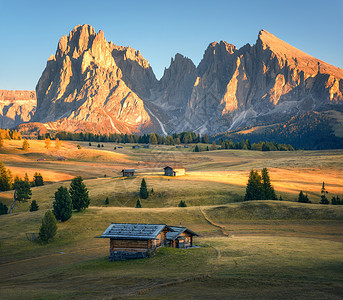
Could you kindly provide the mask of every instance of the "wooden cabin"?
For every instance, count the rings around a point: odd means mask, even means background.
[[[140,149],[140,146],[136,145],[131,147],[133,148],[131,149]]]
[[[181,166],[166,166],[164,169],[165,174],[163,175],[168,176],[179,176],[186,175],[186,168]]]
[[[170,227],[173,231],[167,233],[167,240],[168,246],[175,248],[186,248],[193,247],[193,237],[195,236],[199,236],[198,234],[185,227],[180,227],[170,226]]]
[[[157,248],[167,245],[167,241],[166,237],[167,233],[172,232],[172,229],[168,226],[164,224],[134,224],[112,223],[100,237],[101,238],[110,238],[110,261],[143,258],[148,257],[149,254],[153,252]]]
[[[123,169],[121,172],[123,173],[123,177],[127,177],[134,176],[135,170],[133,169]]]

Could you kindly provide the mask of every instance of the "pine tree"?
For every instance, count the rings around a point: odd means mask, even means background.
[[[144,178],[143,178],[141,183],[140,192],[140,197],[143,199],[147,199],[149,197],[149,193],[148,191],[146,182]]]
[[[269,200],[277,200],[277,197],[274,189],[272,185],[271,184],[269,174],[267,168],[263,168],[262,171],[262,183],[263,189],[264,199]]]
[[[209,144],[209,138],[207,134],[205,134],[202,139],[203,141],[203,143],[208,144]]]
[[[25,173],[24,180],[24,181],[29,182],[29,178],[27,173]]]
[[[92,146],[91,142],[89,142],[89,146]]]
[[[85,185],[81,176],[78,176],[73,179],[70,185],[69,193],[70,193],[72,201],[73,209],[80,211],[85,209],[89,206],[90,200],[88,195],[88,191]]]
[[[0,215],[7,214],[8,212],[8,207],[4,204],[1,202],[0,203]]]
[[[185,201],[181,200],[178,205],[178,207],[187,207],[187,205]]]
[[[106,197],[105,202],[106,205],[110,204],[109,203],[109,199],[110,198]]]
[[[51,141],[49,137],[48,137],[46,138],[45,139],[45,148],[49,149],[51,144]]]
[[[136,208],[141,208],[142,207],[141,204],[140,200],[138,199],[136,203],[136,207],[135,205]]]
[[[194,152],[200,152],[198,145],[196,145],[194,149]]]
[[[262,182],[261,181],[262,179],[258,172],[253,169],[250,172],[245,194],[244,201],[255,200],[259,200],[264,199]]]
[[[305,195],[301,190],[298,197],[298,202],[303,203],[311,203],[311,201],[309,199],[307,194]]]
[[[22,148],[25,152],[26,151],[30,148],[29,142],[25,139],[22,144]]]
[[[337,194],[336,198],[334,195],[331,200],[333,206],[334,205],[343,205],[343,202]]]
[[[0,149],[4,147],[4,141],[2,135],[0,135]]]
[[[321,199],[320,204],[329,204],[329,200],[327,199],[326,194],[328,194],[328,191],[326,191],[325,184],[323,181],[321,192]]]
[[[58,188],[58,189],[55,193],[55,200],[53,203],[53,213],[55,216],[57,220],[62,220],[60,221],[64,222],[71,218],[72,214],[72,211],[73,207],[71,198],[67,188],[62,186]]]
[[[60,149],[62,144],[62,142],[58,139],[60,138],[56,138],[55,141],[55,147],[56,149]]]
[[[37,211],[39,210],[39,207],[36,201],[37,200],[32,200],[31,204],[30,205],[30,212]]]
[[[149,143],[152,144],[157,144],[158,143],[156,135],[153,133],[152,132],[149,136]]]
[[[10,209],[9,213],[13,213],[12,212],[17,201],[22,202],[27,202],[31,197],[32,193],[30,188],[30,184],[28,182],[20,180],[20,181],[15,182],[13,186],[15,191],[14,192],[14,201],[11,206]]]
[[[0,161],[0,191],[7,191],[12,189],[13,182],[13,178],[12,174],[10,170],[5,168],[4,164]]]
[[[213,141],[211,146],[211,150],[217,150],[217,146],[215,142],[216,141]]]
[[[44,181],[42,176],[41,173],[35,172],[33,179],[34,185],[35,186],[42,186],[44,185]]]
[[[53,238],[56,234],[57,230],[57,221],[53,213],[49,210],[48,210],[42,220],[42,224],[40,228],[39,237],[40,240],[44,242],[49,242],[49,240]]]

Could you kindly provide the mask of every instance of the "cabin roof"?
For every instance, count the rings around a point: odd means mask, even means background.
[[[172,169],[187,169],[185,167],[181,166],[167,166],[163,169],[171,168]]]
[[[112,223],[105,231],[100,237],[103,238],[120,239],[124,239],[133,240],[131,239],[140,240],[148,240],[155,239],[159,235],[161,231],[165,228],[169,229],[169,231],[173,231],[170,227],[165,224],[141,224],[119,223]]]
[[[187,232],[194,236],[199,236],[198,234],[189,229],[185,227],[181,227],[171,226],[169,227],[174,231],[170,232],[167,232],[166,237],[169,240],[174,240],[180,236],[183,232]]]
[[[135,170],[133,169],[124,169],[120,172],[135,172]]]

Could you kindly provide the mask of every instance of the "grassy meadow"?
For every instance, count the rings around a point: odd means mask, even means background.
[[[152,146],[148,149],[133,149],[130,144],[122,145],[103,143],[104,147],[97,148],[97,143],[63,141],[61,149],[55,149],[53,140],[49,149],[44,148],[44,141],[32,141],[28,152],[21,150],[22,141],[6,141],[5,148],[0,150],[0,160],[16,175],[24,176],[26,171],[31,179],[35,172],[41,172],[46,183],[43,187],[32,187],[32,199],[36,200],[40,208],[37,212],[29,212],[29,202],[17,204],[13,214],[0,216],[0,298],[5,299],[68,299],[72,298],[107,299],[129,298],[134,299],[197,299],[341,299],[343,294],[343,206],[319,205],[321,184],[325,181],[329,199],[336,194],[343,196],[343,150],[280,152],[261,152],[238,150],[222,150],[194,153],[192,147],[177,149],[173,146]],[[109,263],[109,240],[98,238],[111,222],[183,224],[201,235],[194,240],[200,247],[187,250],[162,248],[150,259]],[[51,209],[55,191],[60,185],[69,186],[71,178],[82,175],[90,192],[91,204],[86,211],[74,214],[67,222],[59,223],[56,237],[49,244],[43,245],[25,239],[25,233],[37,233],[45,210]],[[268,168],[274,188],[284,201],[263,201],[241,202],[251,167],[260,170],[264,167]],[[142,178],[146,179],[149,190],[155,190],[147,200],[141,200],[143,209],[134,208]],[[188,175],[172,178],[162,176],[165,165],[185,165]],[[308,194],[312,204],[295,203],[300,189]],[[0,201],[10,207],[14,191],[0,193]],[[135,178],[122,178],[120,171],[124,168],[135,168]],[[176,207],[184,199],[189,207],[183,208]],[[107,196],[110,201],[109,205],[103,204]],[[65,161],[56,160],[61,156],[66,157]],[[81,144],[82,149],[77,149],[76,144]]]

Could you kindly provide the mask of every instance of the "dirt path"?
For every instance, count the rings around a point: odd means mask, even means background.
[[[219,228],[222,234],[227,237],[229,236],[228,232],[225,229],[225,227],[215,223],[209,218],[201,206],[199,208],[205,220],[210,224],[215,227]]]

